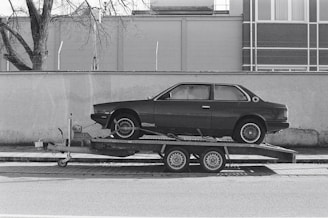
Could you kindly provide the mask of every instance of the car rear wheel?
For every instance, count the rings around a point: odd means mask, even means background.
[[[233,139],[238,142],[241,143],[255,144],[259,144],[263,142],[266,133],[263,124],[259,121],[255,119],[245,119],[238,123],[235,129]]]
[[[138,139],[140,135],[140,124],[137,118],[133,115],[124,113],[125,114],[120,114],[114,118],[111,124],[111,131],[113,134],[114,138],[121,139],[130,139],[128,140],[134,139]]]

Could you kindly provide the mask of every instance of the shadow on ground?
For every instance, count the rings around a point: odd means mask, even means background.
[[[114,178],[140,178],[138,179],[147,178],[181,178],[204,177],[237,176],[268,176],[276,174],[275,172],[265,166],[254,166],[250,165],[246,166],[228,166],[219,173],[205,173],[199,165],[191,165],[187,172],[179,173],[174,173],[166,171],[163,165],[155,164],[138,166],[120,165],[112,165],[108,164],[96,165],[78,164],[80,165],[70,164],[66,167],[58,167],[56,164],[44,166],[40,165],[34,166],[23,165],[17,166],[0,166],[0,176],[9,177],[38,177],[45,178],[49,177],[74,178],[107,178],[105,177]]]

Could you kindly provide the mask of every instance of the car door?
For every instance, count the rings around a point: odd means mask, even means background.
[[[156,100],[155,105],[155,124],[157,128],[169,129],[173,129],[180,133],[181,132],[197,132],[197,129],[200,129],[201,131],[205,131],[211,127],[211,118],[210,99],[211,85],[181,84],[164,94]]]
[[[247,94],[240,89],[236,86],[232,85],[215,85],[213,92],[213,102],[211,106],[212,108],[212,122],[211,126],[212,130],[218,133],[226,134],[230,134],[233,130],[235,123],[239,119],[240,115],[238,108],[248,103],[248,99]]]

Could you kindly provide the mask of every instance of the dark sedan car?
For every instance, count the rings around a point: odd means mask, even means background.
[[[289,127],[287,120],[287,107],[282,104],[273,103],[264,101],[249,90],[240,85],[226,84],[194,83],[181,83],[173,86],[154,97],[147,100],[114,102],[94,105],[94,113],[90,117],[105,128],[110,129],[115,138],[124,139],[136,139],[149,132],[143,130],[150,130],[166,134],[171,133],[175,135],[197,135],[217,137],[231,136],[233,140],[243,143],[262,143],[266,133],[275,132]]]

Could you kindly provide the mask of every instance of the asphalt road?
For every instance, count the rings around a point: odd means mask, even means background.
[[[227,168],[221,174],[206,174],[198,172],[198,168],[193,166],[190,173],[176,174],[163,172],[161,166],[119,166],[97,165],[72,165],[66,168],[56,167],[54,163],[0,163],[0,217],[26,217],[49,216],[54,217],[79,216],[152,216],[177,217],[188,216],[192,217],[245,216],[257,217],[272,216],[328,216],[328,165],[321,164],[289,165],[249,165]]]

